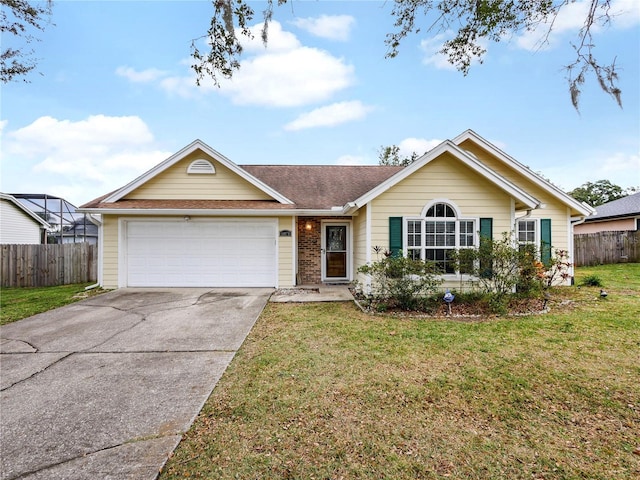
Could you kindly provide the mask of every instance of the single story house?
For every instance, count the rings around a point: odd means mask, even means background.
[[[64,226],[61,234],[62,238],[62,243],[66,244],[73,243],[88,243],[92,245],[98,245],[98,227],[97,222],[93,219],[91,215],[85,214],[78,218],[74,218],[69,225]]]
[[[596,213],[588,218],[582,223],[575,226],[574,233],[578,234],[595,233],[605,231],[635,231],[640,230],[640,192],[606,203],[595,208]]]
[[[79,209],[100,219],[99,282],[105,288],[132,287],[233,286],[286,288],[306,284],[351,282],[358,279],[357,267],[377,259],[380,247],[440,263],[446,281],[458,286],[465,279],[448,260],[447,251],[478,246],[482,235],[500,239],[503,232],[514,232],[518,242],[535,244],[547,258],[552,247],[573,251],[573,225],[591,214],[590,210],[469,129],[453,139],[445,141],[406,167],[372,166],[237,165],[198,139],[123,187],[84,205]]]
[[[0,193],[0,244],[38,244],[45,243],[46,235],[47,230],[51,228],[48,222],[41,218],[19,202],[16,198],[8,194]]]

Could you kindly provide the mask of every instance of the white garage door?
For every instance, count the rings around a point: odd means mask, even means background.
[[[271,220],[260,221],[198,220],[185,221],[181,219],[173,222],[133,221],[127,223],[127,244],[126,248],[127,286],[137,287],[274,287],[276,283],[276,222]]]

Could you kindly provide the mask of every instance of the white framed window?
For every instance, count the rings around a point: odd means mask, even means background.
[[[425,260],[435,262],[444,274],[457,274],[455,265],[451,258],[451,252],[464,248],[474,248],[477,244],[478,220],[470,218],[461,218],[457,209],[450,203],[443,201],[438,201],[429,206],[422,217],[406,217],[404,231],[406,232],[403,249],[409,258]]]
[[[521,250],[528,247],[528,246],[535,249],[535,251],[539,251],[540,244],[539,239],[540,239],[539,230],[539,223],[537,219],[526,219],[517,221],[517,242]]]

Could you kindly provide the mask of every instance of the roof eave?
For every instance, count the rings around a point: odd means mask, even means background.
[[[343,209],[338,210],[330,209],[195,209],[191,208],[181,209],[144,209],[138,208],[134,209],[112,208],[80,208],[76,211],[83,213],[107,215],[150,216],[172,216],[176,215],[203,216],[308,216],[344,216]]]
[[[51,229],[53,227],[48,222],[37,215],[19,202],[16,198],[11,195],[0,193],[0,198],[4,199],[12,203],[20,210],[25,214],[40,224],[41,228],[47,229]]]
[[[584,205],[539,175],[534,172],[500,149],[483,138],[471,129],[468,129],[453,139],[453,143],[458,145],[466,140],[472,140],[490,153],[504,162],[511,164],[513,168],[531,181],[540,185],[553,196],[575,210],[582,215],[587,216],[592,215],[595,211],[590,207]]]
[[[428,152],[411,164],[357,199],[353,203],[359,207],[363,206],[392,187],[441,155],[447,152],[451,154],[455,157],[499,187],[504,191],[519,201],[528,208],[534,209],[540,206],[539,200],[525,192],[518,187],[489,169],[480,162],[469,155],[450,140],[446,140]]]

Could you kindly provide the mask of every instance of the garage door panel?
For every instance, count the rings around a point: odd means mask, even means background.
[[[274,221],[214,221],[193,221],[155,222],[149,221],[129,222],[127,226],[127,286],[237,286],[274,287],[276,277],[276,238],[277,228]]]

